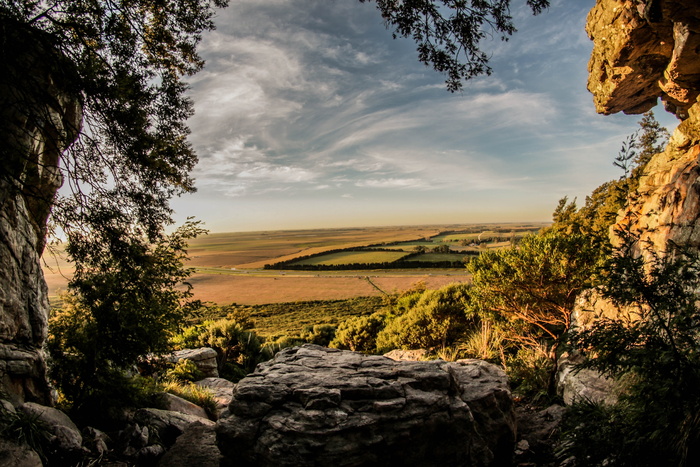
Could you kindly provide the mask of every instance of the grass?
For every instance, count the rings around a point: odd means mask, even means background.
[[[464,254],[437,253],[425,253],[408,259],[408,261],[427,262],[436,262],[445,261],[462,262],[465,256]]]
[[[372,314],[383,306],[383,297],[358,297],[345,300],[313,301],[247,306],[237,305],[236,310],[247,314],[252,320],[254,324],[253,330],[259,335],[273,340],[279,337],[299,335],[305,327],[320,324],[338,325],[350,317]],[[213,316],[206,319],[226,318]]]

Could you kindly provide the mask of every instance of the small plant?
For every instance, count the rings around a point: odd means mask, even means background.
[[[49,462],[47,458],[49,439],[49,433],[47,428],[43,422],[35,415],[28,414],[22,411],[15,410],[11,410],[0,404],[0,438],[10,440],[21,445],[27,445],[39,455],[45,465]]]
[[[215,418],[217,411],[217,404],[211,392],[207,389],[190,382],[183,382],[175,380],[167,380],[162,385],[163,391],[177,396],[203,408],[211,418]]]
[[[182,382],[193,382],[201,380],[204,376],[195,363],[188,359],[181,359],[176,363],[174,367],[166,371],[165,376],[166,379]]]

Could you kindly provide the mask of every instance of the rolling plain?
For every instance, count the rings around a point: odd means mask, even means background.
[[[500,248],[510,245],[514,239],[542,228],[545,224],[464,224],[458,225],[382,227],[219,233],[212,233],[190,241],[188,266],[196,270],[190,279],[195,299],[218,304],[235,304],[249,305],[322,300],[337,300],[380,295],[409,289],[418,282],[424,282],[429,289],[455,282],[467,281],[469,277],[465,267],[440,268],[414,267],[406,269],[378,268],[374,269],[309,271],[303,270],[265,269],[266,265],[283,262],[314,264],[339,265],[346,263],[362,263],[389,262],[413,254],[415,260],[427,263],[449,259],[460,261],[467,253],[475,254],[484,249]],[[65,262],[58,244],[53,255],[49,250],[44,256],[44,271],[51,299],[55,299],[59,290],[64,289],[72,272],[71,263]],[[440,245],[445,252],[437,253],[431,251]],[[419,246],[426,252],[415,257]]]

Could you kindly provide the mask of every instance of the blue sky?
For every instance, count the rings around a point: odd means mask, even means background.
[[[204,70],[189,80],[197,114],[190,120],[192,142],[201,160],[194,172],[199,192],[173,200],[178,222],[195,215],[213,232],[359,226],[454,223],[548,221],[559,198],[566,196],[582,199],[598,185],[620,175],[611,163],[625,137],[636,129],[639,116],[598,116],[586,87],[588,57],[592,46],[584,31],[585,17],[595,0],[554,0],[549,10],[534,18],[521,0],[513,0],[513,13],[518,31],[508,43],[495,38],[482,44],[491,56],[493,75],[468,81],[462,93],[452,94],[445,90],[444,77],[418,62],[412,40],[393,40],[374,4],[348,0],[235,0],[216,17],[217,30],[205,35],[200,50],[207,63]],[[657,118],[671,129],[677,123],[659,107],[655,108]]]

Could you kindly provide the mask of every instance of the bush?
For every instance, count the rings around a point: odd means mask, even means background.
[[[164,376],[166,380],[181,382],[195,382],[204,378],[204,375],[193,361],[186,359],[181,359],[171,369],[167,370]]]
[[[360,316],[349,319],[340,324],[336,330],[335,337],[330,343],[330,347],[355,351],[370,353],[376,352],[376,341],[378,333],[384,328],[386,316],[383,313],[377,312],[367,316]]]
[[[200,325],[188,328],[181,334],[173,339],[179,347],[186,346],[190,348],[203,347],[212,347],[217,353],[218,368],[221,376],[235,382],[254,370],[256,365],[261,362],[270,359],[273,355],[267,347],[263,347],[261,339],[252,331],[246,330],[244,326],[234,320],[228,319],[222,319],[214,321],[206,321]]]
[[[177,396],[203,408],[212,419],[216,418],[217,410],[217,404],[211,392],[207,389],[199,386],[191,382],[183,382],[175,380],[166,380],[162,385],[163,391]]]
[[[594,444],[601,453],[587,465],[593,465],[602,456],[608,465],[654,466],[659,465],[700,465],[700,353],[700,314],[698,310],[700,283],[700,259],[680,251],[667,252],[663,258],[651,251],[646,251],[648,260],[635,254],[633,238],[628,237],[609,263],[604,295],[626,311],[630,318],[598,321],[590,328],[573,335],[571,339],[573,345],[590,358],[582,365],[627,383],[617,405],[605,411],[587,406],[580,407],[573,423],[580,427],[580,433],[570,433],[570,449],[579,455]],[[601,444],[595,431],[597,424],[603,425],[617,445]]]
[[[398,315],[392,318],[391,314],[386,325],[377,337],[376,344],[378,351],[383,352],[397,348],[408,349],[435,349],[444,348],[451,345],[464,334],[470,322],[466,314],[467,305],[469,301],[469,286],[462,284],[452,284],[437,290],[428,290],[419,294],[408,295],[399,299],[393,310]]]
[[[329,346],[330,342],[334,339],[336,331],[336,326],[330,325],[315,325],[311,326],[307,326],[301,333],[300,338],[306,342],[326,347]]]

